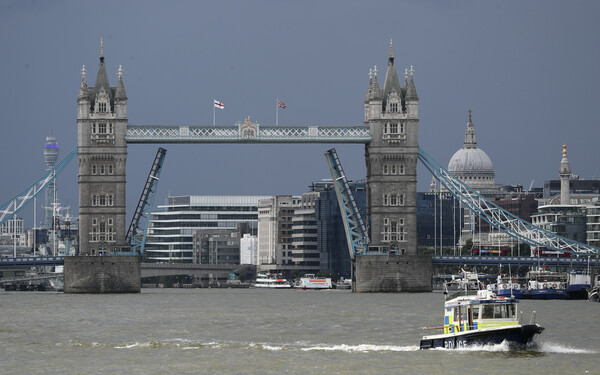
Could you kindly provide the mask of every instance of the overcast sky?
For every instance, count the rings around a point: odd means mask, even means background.
[[[472,109],[478,143],[494,163],[497,183],[542,186],[545,180],[557,179],[562,144],[567,144],[572,172],[586,179],[599,175],[598,118],[600,75],[598,39],[600,32],[600,2],[596,1],[222,1],[0,1],[0,121],[2,132],[0,202],[6,201],[44,174],[43,144],[52,131],[59,141],[61,158],[77,145],[76,100],[81,80],[80,69],[85,63],[90,87],[94,84],[100,51],[100,38],[104,38],[104,53],[111,86],[116,86],[118,66],[123,66],[130,125],[212,125],[214,98],[224,102],[225,109],[217,112],[217,125],[232,125],[248,116],[263,125],[275,125],[275,99],[285,102],[288,109],[279,111],[279,125],[362,125],[369,69],[377,64],[382,83],[392,38],[397,72],[414,65],[420,112],[419,143],[444,166],[463,143],[468,110]],[[252,195],[302,194],[312,181],[330,177],[324,153],[331,145],[198,145],[168,145],[156,203],[162,204],[167,195],[211,194]],[[133,213],[158,145],[130,145],[128,149],[127,180],[128,218]],[[361,145],[335,145],[349,179],[365,179],[364,149]],[[77,162],[72,162],[58,180],[59,199],[77,214]],[[422,166],[419,170],[419,190],[426,190],[432,178]],[[31,205],[24,217],[32,217]]]

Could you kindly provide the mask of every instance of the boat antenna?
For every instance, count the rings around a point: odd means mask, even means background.
[[[511,268],[511,264],[509,262],[509,284],[511,296],[511,298],[514,298],[513,291],[513,284]]]

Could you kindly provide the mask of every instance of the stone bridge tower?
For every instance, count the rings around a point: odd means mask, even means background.
[[[127,144],[125,139],[127,127],[127,99],[122,78],[122,70],[119,66],[117,87],[110,87],[105,65],[101,40],[100,62],[94,88],[87,86],[85,65],[82,70],[82,81],[77,101],[78,105],[77,121],[78,133],[78,153],[79,169],[78,173],[79,193],[79,229],[80,255],[99,255],[111,252],[129,250],[125,241],[126,215],[126,204],[125,197]]]
[[[418,98],[413,78],[414,69],[404,70],[404,87],[401,87],[394,63],[393,49],[390,41],[390,54],[383,89],[379,87],[376,67],[370,74],[370,80],[365,103],[365,124],[369,126],[372,140],[365,148],[367,183],[367,210],[370,242],[369,251],[396,251],[400,254],[417,254],[417,230],[416,197],[418,150]]]

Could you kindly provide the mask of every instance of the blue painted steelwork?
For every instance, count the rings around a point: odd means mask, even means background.
[[[21,192],[0,206],[0,226],[25,207],[47,187],[62,171],[77,154],[78,147],[75,147],[72,151],[63,158],[55,167],[50,170],[34,183],[26,188]]]
[[[554,266],[562,266],[574,268],[587,268],[588,266],[600,266],[600,259],[588,257],[569,258],[555,257],[523,257],[501,256],[462,256],[440,255],[435,255],[433,258],[433,265],[440,265],[512,265],[535,266],[539,265]]]
[[[45,265],[43,266],[56,265],[64,265],[64,256],[58,256],[38,257],[30,256],[28,257],[8,257],[0,258],[0,268],[7,268],[17,266],[38,266]]]
[[[544,246],[553,250],[560,250],[580,255],[599,255],[599,249],[593,246],[574,241],[542,229],[524,220],[493,203],[472,189],[444,168],[419,146],[419,158],[435,178],[465,206],[495,228],[533,247],[538,246]]]
[[[355,256],[366,253],[369,240],[368,233],[356,204],[355,200],[340,162],[335,149],[330,149],[325,153],[333,180],[336,193],[343,220],[351,259],[354,260]]]
[[[126,236],[126,241],[132,245],[132,252],[144,254],[145,243],[149,224],[149,217],[153,206],[155,195],[158,185],[160,174],[167,150],[163,148],[159,148],[156,155],[136,209]],[[144,220],[141,224],[142,219]]]
[[[365,144],[372,140],[368,126],[352,126],[348,127],[336,126],[298,126],[294,127],[272,126],[261,126],[256,123],[247,122],[234,126],[190,126],[186,125],[176,126],[135,126],[131,125],[127,126],[126,143],[261,143],[350,143]]]

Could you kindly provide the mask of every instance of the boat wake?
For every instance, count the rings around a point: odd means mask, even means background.
[[[577,354],[595,354],[599,352],[594,350],[576,348],[569,346],[562,345],[557,343],[545,342],[538,344],[538,351],[546,353],[554,353]]]
[[[411,346],[364,344],[351,345],[343,344],[313,344],[300,342],[291,344],[267,343],[247,343],[225,342],[221,343],[213,342],[199,342],[191,340],[175,339],[176,340],[154,341],[127,343],[115,346],[114,349],[134,349],[157,348],[170,348],[186,350],[217,349],[231,349],[277,351],[295,351],[304,352],[311,351],[342,352],[399,352],[418,351],[419,347],[415,345]]]
[[[473,351],[496,352],[511,352],[536,353],[544,354],[545,353],[585,354],[594,354],[599,352],[593,350],[577,348],[556,343],[547,342],[537,343],[533,343],[527,346],[525,349],[521,348],[516,348],[505,341],[499,344],[472,345],[462,348],[451,349],[439,348],[431,349],[429,350],[456,351]]]
[[[141,342],[134,342],[115,345],[103,344],[96,342],[86,345],[82,343],[71,343],[71,345],[79,347],[91,347],[108,346],[118,349],[134,350],[139,349],[168,349],[191,350],[237,350],[276,351],[317,352],[329,352],[364,353],[375,352],[406,352],[419,351],[419,345],[407,345],[351,344],[318,344],[305,342],[287,343],[260,343],[252,342],[248,343],[236,342],[205,342],[183,339],[161,340],[156,340]],[[597,354],[599,351],[574,347],[552,342],[533,343],[525,348],[516,348],[505,341],[499,344],[473,345],[462,348],[449,349],[441,348],[428,349],[435,351],[468,352],[502,352],[521,353],[525,355],[553,353],[572,354]]]
[[[419,350],[419,346],[406,346],[384,345],[365,344],[353,345],[339,344],[341,345],[318,345],[306,347],[301,349],[303,351],[332,351],[355,352],[399,352],[414,351]]]

